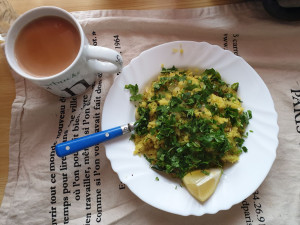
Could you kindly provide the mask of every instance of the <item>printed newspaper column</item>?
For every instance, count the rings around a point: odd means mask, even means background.
[[[100,169],[101,165],[100,146],[96,145],[65,157],[58,158],[55,153],[55,146],[58,142],[71,140],[83,136],[100,131],[100,112],[102,75],[98,74],[99,79],[92,87],[92,91],[82,96],[74,97],[69,99],[61,98],[60,112],[57,139],[51,148],[49,169],[51,173],[50,178],[51,185],[50,190],[50,208],[49,212],[52,225],[61,222],[68,224],[72,218],[84,218],[80,222],[84,224],[91,224],[91,222],[100,222],[102,213],[101,196],[101,176]]]

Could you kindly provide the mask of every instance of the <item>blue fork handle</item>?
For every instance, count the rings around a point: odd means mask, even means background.
[[[133,130],[133,123],[131,123],[121,126],[120,126],[106,130],[92,134],[72,140],[61,143],[56,145],[56,148],[55,146],[57,156],[62,157],[69,155],[92,146],[109,140],[130,132]]]

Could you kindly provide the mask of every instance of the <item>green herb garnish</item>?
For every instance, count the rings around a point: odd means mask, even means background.
[[[214,167],[223,167],[226,160],[231,157],[238,157],[242,152],[246,152],[249,150],[244,146],[245,130],[252,116],[251,110],[243,111],[240,105],[242,101],[237,97],[237,91],[239,87],[239,82],[229,85],[222,80],[220,73],[212,69],[208,69],[201,73],[193,72],[186,70],[178,69],[174,66],[171,68],[162,68],[161,73],[158,80],[152,83],[152,87],[151,92],[146,95],[138,94],[139,90],[137,85],[126,85],[125,88],[130,90],[131,96],[130,101],[140,101],[137,110],[137,117],[135,133],[132,139],[137,143],[144,146],[144,150],[137,152],[144,155],[154,169],[168,173],[175,177],[181,178],[191,171],[200,169],[205,173],[206,169]],[[176,90],[179,86],[181,90]]]
[[[125,89],[128,89],[129,90],[131,95],[130,100],[131,101],[138,101],[142,99],[142,95],[137,93],[139,92],[139,89],[137,84],[134,85],[130,84],[129,84],[130,85],[125,85]]]

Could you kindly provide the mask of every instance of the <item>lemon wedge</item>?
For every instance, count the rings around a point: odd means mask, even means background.
[[[205,174],[202,170],[196,170],[189,173],[184,176],[182,180],[188,191],[197,199],[202,202],[206,201],[214,192],[219,182],[220,178],[222,174],[222,169],[220,168],[210,168],[212,169],[205,170]]]

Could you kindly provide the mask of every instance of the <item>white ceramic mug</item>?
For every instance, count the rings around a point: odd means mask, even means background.
[[[115,50],[103,47],[90,45],[89,44],[81,26],[75,18],[68,12],[60,8],[49,6],[43,6],[31,10],[25,13],[18,18],[9,29],[5,43],[5,52],[7,60],[10,66],[16,73],[51,92],[59,96],[68,97],[81,94],[95,82],[97,73],[101,73],[105,72],[110,73],[115,73],[121,71],[123,62],[120,54]],[[56,74],[45,77],[35,77],[25,72],[19,65],[16,59],[14,49],[15,42],[21,29],[30,22],[36,19],[45,16],[58,16],[70,22],[78,30],[81,41],[79,51],[74,61],[64,70]]]

